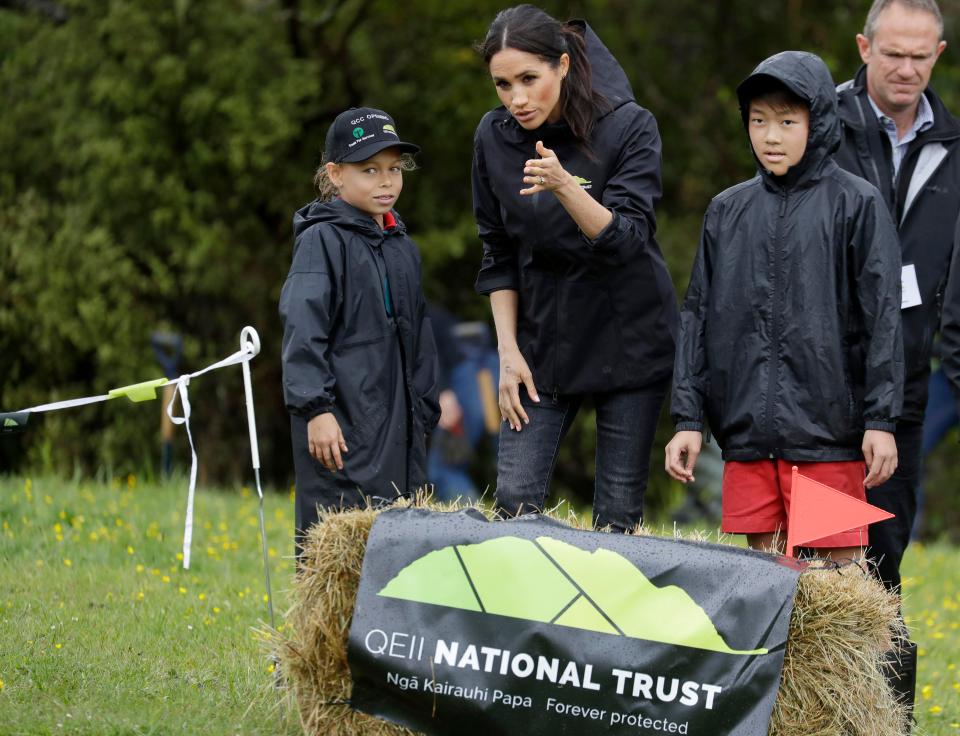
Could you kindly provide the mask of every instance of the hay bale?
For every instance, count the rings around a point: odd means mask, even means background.
[[[906,714],[902,705],[895,700],[883,672],[883,657],[897,637],[904,634],[899,620],[897,599],[856,564],[837,568],[831,565],[818,565],[807,570],[800,577],[790,624],[781,683],[771,721],[769,736],[899,736],[905,733]]]
[[[900,634],[897,600],[855,564],[839,568],[824,564],[811,567],[800,576],[790,627],[781,684],[771,719],[770,736],[902,736],[905,717],[903,707],[894,700],[882,671],[882,659],[892,640]],[[351,709],[346,705],[351,691],[346,645],[366,544],[377,510],[359,510],[324,515],[305,540],[305,557],[294,584],[292,609],[287,613],[285,634],[272,633],[282,673],[298,708],[306,735],[313,736],[390,736],[414,733]],[[430,503],[431,510],[449,510],[453,507]]]

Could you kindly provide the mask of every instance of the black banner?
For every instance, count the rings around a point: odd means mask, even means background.
[[[385,511],[375,522],[368,541],[348,645],[355,708],[428,734],[489,735],[494,734],[688,734],[692,736],[766,736],[777,690],[799,569],[789,561],[736,548],[646,537],[578,531],[548,519],[532,518],[490,523],[478,512],[441,513],[411,509]]]

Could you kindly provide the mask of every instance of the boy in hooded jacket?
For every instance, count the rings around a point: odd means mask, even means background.
[[[902,405],[903,369],[900,305],[900,258],[896,230],[879,192],[871,184],[841,169],[833,159],[841,139],[835,87],[825,63],[812,53],[786,51],[764,60],[737,89],[741,113],[759,168],[758,175],[715,196],[706,213],[699,249],[681,315],[671,411],[677,433],[666,448],[666,472],[683,483],[692,480],[704,422],[708,422],[724,453],[723,531],[746,534],[751,547],[782,551],[790,503],[791,469],[864,501],[865,489],[886,481],[896,467],[895,425]],[[866,527],[826,537],[806,545],[838,558],[859,556],[866,541]]]
[[[284,327],[282,355],[284,398],[290,417],[296,479],[295,530],[298,558],[302,551],[303,534],[318,520],[318,508],[344,508],[413,493],[426,482],[426,436],[439,420],[437,352],[421,286],[419,251],[393,207],[402,188],[402,172],[417,146],[400,141],[393,119],[381,110],[360,107],[339,114],[327,134],[324,161],[314,179],[320,197],[294,214],[294,258],[279,300]]]

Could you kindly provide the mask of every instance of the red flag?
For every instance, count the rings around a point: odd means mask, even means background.
[[[798,468],[794,466],[792,472],[791,504],[788,522],[787,555],[793,557],[795,547],[835,534],[890,518],[894,515],[867,503],[859,500],[812,479],[799,475]]]

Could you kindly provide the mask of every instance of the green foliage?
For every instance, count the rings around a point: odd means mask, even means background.
[[[312,197],[310,185],[327,125],[340,110],[365,103],[390,110],[404,136],[421,144],[420,170],[409,175],[398,207],[423,249],[427,294],[466,318],[487,318],[488,306],[471,291],[480,255],[471,212],[469,174],[474,126],[497,98],[473,46],[503,2],[454,0],[222,0],[161,2],[157,0],[0,4],[0,160],[0,407],[11,410],[59,398],[89,394],[159,375],[147,341],[156,328],[185,336],[184,373],[234,351],[242,325],[257,326],[265,349],[253,366],[265,473],[280,483],[292,476],[287,422],[280,394],[278,297],[289,262],[291,212]],[[712,195],[752,174],[753,163],[736,109],[734,87],[765,56],[786,48],[804,48],[823,54],[838,81],[853,75],[859,63],[854,42],[869,3],[865,0],[717,0],[541,2],[556,17],[586,16],[627,70],[639,101],[657,116],[663,140],[664,191],[657,233],[680,296],[685,289],[702,213]],[[24,436],[0,442],[0,467],[117,472],[155,467],[157,409],[109,405],[43,418]],[[193,396],[203,477],[225,480],[248,472],[239,377],[222,372],[197,382]],[[557,486],[562,493],[589,496],[593,430],[587,414],[574,427],[559,464]],[[960,109],[960,69],[953,55],[956,36],[948,25],[948,48],[935,70],[934,83],[954,109]],[[664,422],[654,452],[649,499],[656,510],[671,492],[658,460],[669,426]],[[946,17],[960,12],[960,0],[943,0]]]

